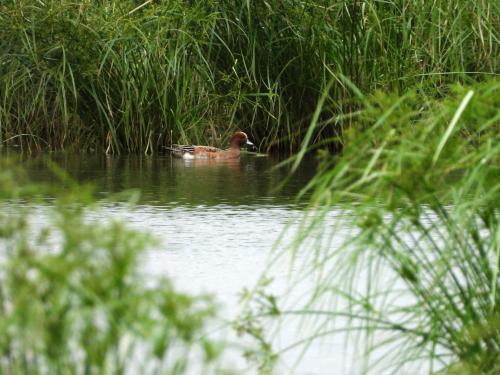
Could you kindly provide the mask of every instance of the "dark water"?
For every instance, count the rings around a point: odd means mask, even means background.
[[[49,156],[16,156],[21,158],[32,179],[39,181],[59,183],[47,166],[46,161],[49,158],[76,180],[83,183],[92,183],[102,194],[119,192],[137,188],[140,192],[140,203],[158,206],[183,207],[228,205],[233,206],[247,205],[255,207],[273,205],[288,205],[296,203],[295,197],[314,174],[315,165],[313,160],[307,161],[290,178],[288,168],[274,168],[285,159],[245,155],[239,160],[184,160],[173,158],[168,155],[152,156],[135,155],[121,156],[89,155],[73,155],[58,154]]]

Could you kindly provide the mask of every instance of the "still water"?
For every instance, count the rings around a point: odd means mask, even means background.
[[[279,160],[268,157],[245,156],[238,160],[221,161],[199,160],[179,160],[168,155],[155,157],[137,156],[110,157],[103,156],[57,155],[50,158],[81,184],[91,183],[103,198],[126,191],[138,194],[137,204],[133,205],[110,203],[90,217],[95,220],[111,217],[119,218],[134,227],[150,232],[161,241],[161,245],[149,254],[148,273],[167,274],[177,286],[190,292],[214,294],[225,309],[233,311],[244,287],[250,288],[263,270],[270,251],[285,227],[302,217],[304,202],[296,201],[296,196],[314,174],[314,162],[306,162],[290,180],[286,168],[274,169]],[[27,158],[23,163],[32,179],[38,182],[58,183],[47,167],[45,157]]]
[[[135,228],[149,232],[158,239],[158,245],[146,254],[142,267],[145,277],[168,276],[178,290],[194,294],[212,294],[220,307],[221,322],[230,322],[241,312],[241,296],[244,289],[253,289],[276,254],[288,253],[304,215],[307,196],[300,202],[295,198],[316,172],[314,160],[305,161],[290,179],[286,168],[275,168],[280,159],[247,155],[236,161],[177,160],[167,155],[150,157],[142,156],[51,155],[49,157],[78,182],[92,184],[103,198],[125,191],[138,192],[138,197],[135,205],[117,203],[111,199],[98,210],[91,213],[88,219],[97,221],[118,218]],[[319,375],[360,373],[355,352],[345,345],[344,335],[328,335],[309,345],[305,353],[301,345],[283,353],[277,374]],[[291,274],[300,274],[301,257],[305,258],[314,252],[314,244],[295,254],[293,263],[283,258],[273,264],[271,275],[273,280],[269,291],[278,296],[286,296],[288,301],[307,299],[314,287],[314,279],[305,276],[290,290]],[[221,324],[214,334],[235,345],[226,352],[225,365],[241,373],[253,374],[257,371],[242,358],[241,351],[234,348],[251,344],[237,337],[229,324]],[[272,334],[276,350],[291,347],[296,342],[314,334],[314,328],[300,323],[282,328]],[[23,164],[34,181],[58,183],[46,166],[46,156],[40,157],[24,157]],[[342,227],[336,226],[334,241],[342,242],[350,228],[348,222]],[[340,214],[340,210],[334,210],[322,220],[328,227]]]
[[[90,215],[90,219],[95,221],[118,218],[135,228],[151,232],[159,241],[159,245],[147,253],[143,268],[146,277],[168,276],[179,290],[194,294],[207,293],[214,296],[220,308],[221,321],[230,321],[239,314],[242,290],[253,288],[268,265],[271,255],[286,248],[294,236],[294,230],[283,230],[299,223],[304,213],[305,200],[297,201],[296,196],[316,172],[314,161],[306,161],[290,179],[286,168],[274,168],[281,160],[270,157],[242,156],[241,160],[233,161],[181,160],[172,158],[168,155],[150,157],[144,156],[108,156],[70,155],[62,154],[49,157],[79,183],[91,183],[103,198],[124,191],[139,192],[139,197],[136,205],[109,203]],[[291,351],[285,355],[280,373],[301,374],[323,374],[340,373],[340,361],[345,357],[340,343],[329,343],[314,348],[296,365],[297,351]],[[32,179],[39,182],[58,183],[48,169],[44,157],[26,157],[23,163]],[[290,263],[285,263],[273,270],[273,294],[284,294],[289,281]],[[238,350],[230,351],[227,366],[253,374],[255,369],[245,370],[248,366]],[[235,342],[239,340],[228,324],[220,333],[228,341]],[[294,342],[296,335],[285,333],[277,345],[284,347]],[[337,345],[336,355],[332,355],[332,345]]]

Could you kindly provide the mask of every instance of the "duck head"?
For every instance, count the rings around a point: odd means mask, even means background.
[[[237,132],[231,137],[229,142],[231,148],[235,148],[250,147],[255,148],[255,145],[251,142],[250,142],[246,133],[242,132]]]

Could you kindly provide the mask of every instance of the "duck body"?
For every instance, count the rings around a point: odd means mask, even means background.
[[[199,159],[236,159],[240,157],[240,149],[244,146],[254,146],[248,139],[248,136],[242,132],[238,132],[230,138],[230,147],[226,149],[221,149],[211,146],[189,145],[181,145],[175,144],[166,148],[175,156],[186,160]]]
[[[182,158],[186,160],[197,159],[234,159],[240,157],[240,148],[229,148],[225,150],[209,146],[183,145],[177,145],[175,144],[168,148],[172,153],[176,157]]]

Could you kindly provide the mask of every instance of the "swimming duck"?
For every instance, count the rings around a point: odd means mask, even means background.
[[[240,157],[240,148],[246,146],[250,146],[254,147],[253,143],[249,141],[247,134],[241,131],[234,134],[230,139],[229,144],[229,148],[223,150],[215,147],[194,145],[179,145],[175,144],[170,147],[165,147],[171,151],[174,156],[186,159],[234,159]]]

